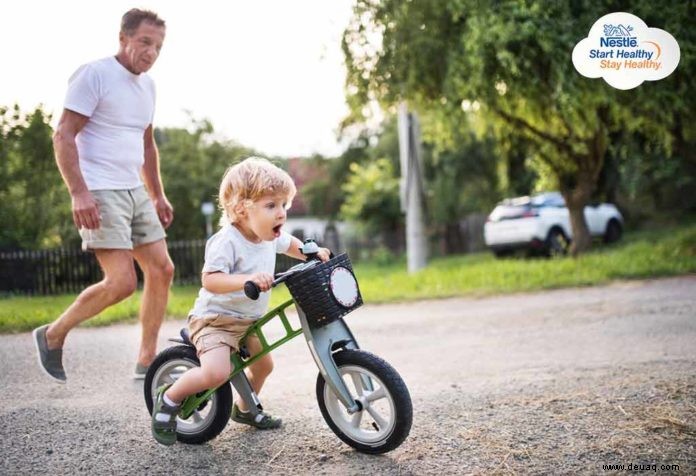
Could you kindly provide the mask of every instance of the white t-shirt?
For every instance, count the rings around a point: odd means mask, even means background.
[[[280,237],[272,241],[264,241],[258,244],[248,241],[235,226],[227,224],[207,240],[205,255],[205,261],[202,272],[221,272],[229,274],[251,274],[263,272],[273,275],[275,270],[276,253],[286,253],[291,244],[292,236],[282,230]],[[235,317],[258,318],[263,316],[267,310],[270,295],[270,291],[260,293],[259,299],[255,301],[246,297],[243,290],[224,294],[214,294],[202,287],[194,305],[189,314],[193,318],[199,318],[207,316],[220,314]]]
[[[140,173],[144,160],[144,132],[153,121],[155,105],[155,88],[153,80],[145,74],[134,75],[124,67],[112,56],[83,65],[70,77],[64,108],[91,118],[76,137],[80,169],[89,190],[119,190],[136,188],[142,184]]]

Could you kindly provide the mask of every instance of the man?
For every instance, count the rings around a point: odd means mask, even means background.
[[[50,324],[35,329],[33,334],[41,369],[54,380],[64,383],[66,378],[62,363],[62,349],[66,336],[72,328],[132,294],[136,288],[137,282],[133,259],[140,265],[145,278],[140,313],[142,336],[135,377],[142,378],[155,355],[158,332],[165,313],[174,268],[167,250],[164,229],[172,223],[173,210],[164,193],[160,177],[158,152],[154,139],[152,122],[155,102],[154,82],[146,73],[158,58],[165,36],[166,24],[154,12],[132,9],[122,17],[118,54],[81,66],[70,79],[63,112],[53,138],[57,164],[71,196],[73,218],[83,241],[83,248],[93,250],[104,274],[104,280],[85,289],[60,317]]]

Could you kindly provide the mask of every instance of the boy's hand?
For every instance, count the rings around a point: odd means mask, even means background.
[[[329,260],[331,255],[331,251],[327,248],[321,248],[320,246],[317,256],[322,262],[325,262]]]
[[[249,280],[255,283],[259,288],[262,293],[270,289],[273,282],[273,276],[267,273],[261,273],[263,272],[251,275]]]

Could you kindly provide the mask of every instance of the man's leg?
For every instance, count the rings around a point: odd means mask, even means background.
[[[48,326],[46,333],[46,339],[49,349],[57,349],[62,348],[66,337],[70,330],[86,320],[96,315],[106,308],[130,296],[136,289],[137,281],[130,250],[98,249],[95,254],[104,274],[103,280],[85,289],[60,317]]]
[[[133,250],[133,254],[143,272],[144,284],[140,310],[140,320],[142,328],[142,333],[140,349],[138,359],[139,364],[146,367],[150,365],[156,354],[157,341],[159,330],[163,320],[168,300],[168,295],[174,272],[174,267],[167,250],[166,241],[163,239],[158,241],[139,246]]]
[[[129,250],[100,249],[95,252],[104,273],[104,279],[98,283],[89,287],[83,291],[73,303],[59,318],[49,325],[42,326],[34,330],[33,335],[40,367],[48,376],[61,383],[65,382],[66,378],[62,362],[62,348],[66,337],[70,330],[86,320],[94,316],[107,307],[131,295],[135,289],[137,282],[131,254]]]

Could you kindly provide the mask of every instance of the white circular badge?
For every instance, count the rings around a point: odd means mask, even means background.
[[[347,308],[351,307],[358,301],[358,289],[356,280],[352,273],[346,268],[338,266],[334,269],[330,276],[330,288],[333,295],[339,304]]]

